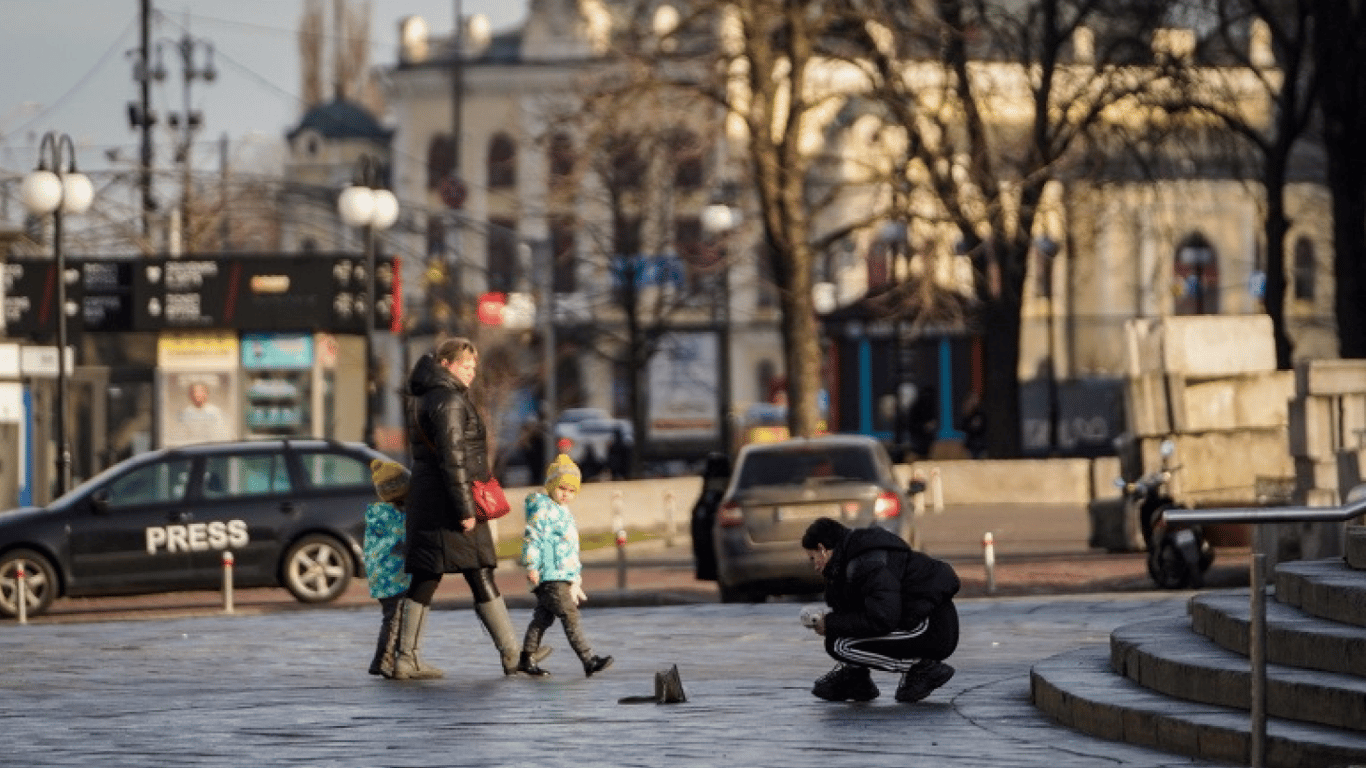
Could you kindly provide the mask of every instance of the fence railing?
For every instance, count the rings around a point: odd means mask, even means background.
[[[1251,558],[1249,583],[1250,605],[1248,651],[1250,670],[1249,708],[1250,716],[1249,764],[1253,768],[1263,768],[1265,759],[1266,727],[1266,619],[1265,554],[1255,552]],[[1262,508],[1169,509],[1162,514],[1167,525],[1201,525],[1227,523],[1262,524],[1275,523],[1321,523],[1344,522],[1366,513],[1366,486],[1358,486],[1347,504],[1336,507],[1293,506]]]

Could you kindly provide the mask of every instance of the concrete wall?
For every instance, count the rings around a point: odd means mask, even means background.
[[[898,477],[906,484],[916,474],[928,481],[937,473],[942,485],[945,506],[1013,504],[1086,504],[1093,496],[1094,477],[1104,480],[1099,496],[1119,496],[1111,481],[1119,473],[1113,459],[1044,459],[1036,460],[972,460],[923,462],[897,466]],[[614,515],[620,513],[628,533],[643,531],[667,534],[672,529],[679,537],[688,538],[691,510],[702,489],[700,476],[643,480],[585,483],[571,506],[581,533],[590,534],[614,531]],[[520,487],[506,489],[514,510],[499,522],[495,536],[501,539],[520,537],[525,523],[524,498],[537,487]],[[1106,476],[1105,467],[1113,468]]]

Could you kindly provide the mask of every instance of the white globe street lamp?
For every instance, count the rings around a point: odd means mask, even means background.
[[[728,237],[741,223],[741,212],[739,208],[720,200],[706,206],[701,213],[701,226],[708,235],[716,239],[720,251],[719,280],[719,301],[714,305],[714,321],[718,324],[719,356],[718,376],[720,380],[718,385],[719,439],[723,453],[730,455],[733,447],[733,437],[731,425],[731,345]],[[734,194],[726,192],[727,197]]]
[[[365,330],[366,388],[365,441],[371,446],[375,446],[374,420],[376,388],[374,380],[375,365],[373,356],[376,312],[377,232],[389,229],[397,220],[399,213],[398,201],[394,194],[384,186],[382,170],[377,159],[369,155],[363,155],[358,163],[355,183],[342,191],[338,199],[338,211],[343,221],[349,226],[361,228],[364,241],[366,264]]]
[[[41,139],[38,168],[24,178],[21,187],[21,196],[26,209],[35,216],[53,215],[53,248],[57,278],[57,393],[56,422],[58,450],[56,496],[63,496],[71,487],[71,455],[66,423],[68,378],[66,359],[68,336],[66,301],[66,264],[63,246],[63,214],[79,214],[88,210],[93,200],[93,187],[88,177],[77,171],[74,145],[69,135],[49,131]]]

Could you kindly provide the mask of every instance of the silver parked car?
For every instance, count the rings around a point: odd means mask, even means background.
[[[832,517],[853,528],[876,524],[914,542],[911,500],[912,488],[899,486],[887,450],[874,438],[858,435],[830,435],[745,446],[739,453],[730,483],[715,515],[713,534],[720,597],[723,602],[761,601],[769,595],[808,594],[823,590],[822,577],[813,570],[799,542],[809,524],[818,517]]]

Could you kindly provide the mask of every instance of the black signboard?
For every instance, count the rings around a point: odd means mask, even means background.
[[[365,303],[368,280],[365,257],[358,255],[309,254],[271,255],[202,255],[114,260],[83,257],[67,259],[68,333],[171,330],[316,331],[357,334],[366,332]],[[56,337],[56,271],[53,259],[10,259],[4,263],[6,335],[44,341]],[[374,329],[389,330],[399,301],[396,260],[384,257],[377,259]]]
[[[53,258],[31,259],[7,259],[3,264],[5,332],[8,336],[30,338],[37,341],[48,342],[55,340],[57,335],[58,300],[57,265]],[[68,334],[81,331],[82,323],[77,311],[82,297],[79,266],[68,262],[66,292],[68,316]]]

